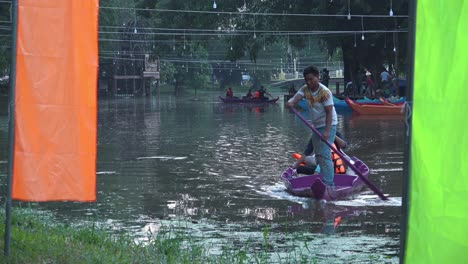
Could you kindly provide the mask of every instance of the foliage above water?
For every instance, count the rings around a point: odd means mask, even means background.
[[[330,63],[344,67],[345,80],[355,79],[361,68],[367,68],[375,77],[383,65],[390,65],[400,74],[405,73],[408,60],[406,45],[408,33],[408,0],[378,1],[321,0],[295,1],[274,0],[270,1],[218,1],[215,9],[211,1],[161,0],[101,0],[99,14],[99,60],[100,76],[127,75],[140,75],[145,66],[145,54],[171,64],[172,70],[162,70],[160,78],[166,81],[176,79],[178,85],[189,85],[194,78],[205,87],[216,79],[221,86],[240,83],[242,74],[247,73],[262,83],[282,71],[291,73],[311,64],[324,68]],[[11,3],[0,3],[0,56],[0,75],[8,73],[11,50]],[[176,12],[178,10],[190,12]]]
[[[141,28],[147,35],[136,34],[132,36],[126,33],[124,37],[149,43],[146,48],[136,43],[127,49],[145,50],[164,60],[170,59],[176,70],[174,77],[181,86],[201,74],[218,80],[221,86],[239,83],[242,75],[247,73],[259,82],[269,81],[273,74],[278,74],[282,71],[292,74],[305,66],[313,64],[319,67],[327,67],[329,63],[338,63],[333,68],[344,68],[345,80],[357,79],[363,68],[377,76],[383,65],[388,65],[399,74],[405,74],[407,61],[406,46],[408,26],[408,0],[396,0],[388,2],[372,1],[349,1],[345,0],[325,1],[320,0],[287,2],[281,0],[265,1],[218,1],[208,2],[176,0],[151,1],[147,0],[137,1],[126,0],[114,1],[102,0],[101,6],[126,7],[122,10],[102,9],[100,21],[102,25],[124,25],[122,32],[136,32],[135,28]],[[208,73],[201,71],[205,67],[193,61],[207,61]],[[118,42],[101,45],[128,45]],[[199,56],[207,51],[208,55]]]

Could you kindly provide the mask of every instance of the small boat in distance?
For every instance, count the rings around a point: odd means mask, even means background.
[[[365,97],[362,99],[353,100],[356,104],[361,105],[383,105],[388,103],[396,105],[400,105],[405,103],[406,102],[406,98],[402,97],[396,100],[392,101],[386,99],[380,98],[372,99]],[[352,111],[352,109],[345,100],[339,99],[334,96],[333,95],[333,100],[335,109],[340,112],[351,111]],[[304,110],[307,111],[308,109],[307,103],[305,99],[300,100],[297,105]]]
[[[240,98],[236,97],[228,98],[219,96],[220,100],[224,103],[237,103],[241,104],[243,103],[256,104],[275,103],[279,100],[279,97],[271,99],[265,100],[253,98]]]
[[[332,188],[324,184],[320,174],[307,175],[303,176],[294,176],[294,172],[292,168],[288,168],[282,173],[281,178],[286,187],[288,192],[294,195],[302,197],[308,197],[319,200],[325,200],[330,201],[344,199],[354,195],[361,191],[366,185],[364,181],[349,168],[347,170],[345,174],[335,174],[334,179],[335,188]],[[353,164],[367,180],[369,173],[369,169],[367,165],[355,157],[350,157]]]
[[[381,104],[360,104],[348,98],[344,98],[346,102],[352,110],[360,114],[367,115],[403,115],[404,111],[403,112],[405,105],[404,103],[400,104],[394,104],[384,101],[383,100]]]

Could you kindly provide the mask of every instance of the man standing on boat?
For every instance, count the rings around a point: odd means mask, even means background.
[[[382,71],[380,74],[381,87],[384,97],[388,98],[391,94],[390,85],[391,87],[392,80],[392,76],[383,65],[382,67]]]
[[[301,99],[305,97],[308,105],[312,123],[322,136],[331,144],[334,142],[336,132],[337,116],[334,106],[332,93],[327,87],[319,82],[319,70],[314,66],[310,66],[304,69],[303,74],[306,85],[300,88],[298,92],[287,102],[287,107],[294,107]],[[317,163],[321,168],[321,174],[323,178],[323,182],[329,186],[334,187],[334,170],[333,163],[331,159],[331,151],[327,144],[321,140],[320,136],[313,133],[311,137],[313,145],[315,150]]]

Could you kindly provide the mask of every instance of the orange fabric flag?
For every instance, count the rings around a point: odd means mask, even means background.
[[[16,200],[33,201],[95,201],[96,197],[97,86],[98,51],[98,0],[18,0],[16,63],[16,75],[14,123],[14,149],[12,183],[12,198]]]

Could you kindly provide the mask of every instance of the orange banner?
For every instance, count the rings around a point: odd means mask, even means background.
[[[14,123],[14,153],[12,181],[12,198],[16,200],[33,201],[96,201],[97,91],[98,47],[98,0],[18,0],[18,9],[16,60],[16,77]]]

